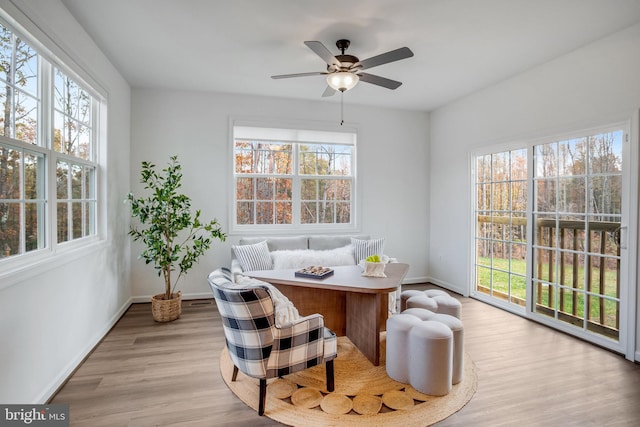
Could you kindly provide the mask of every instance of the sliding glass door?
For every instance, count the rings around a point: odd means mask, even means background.
[[[628,354],[630,350],[625,348],[627,331],[634,328],[627,323],[627,313],[633,304],[630,298],[635,268],[629,265],[629,254],[636,251],[628,251],[630,206],[637,204],[636,186],[631,181],[630,163],[629,124],[623,124],[574,134],[565,138],[548,139],[512,149],[474,155],[474,265],[473,296],[612,349]]]
[[[558,321],[570,324],[586,332],[602,335],[615,341],[619,340],[621,293],[621,238],[623,220],[622,209],[624,195],[622,191],[623,173],[623,147],[624,129],[614,129],[534,146],[533,251],[532,288],[533,292],[532,311]]]

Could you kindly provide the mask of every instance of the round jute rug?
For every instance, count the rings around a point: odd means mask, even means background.
[[[386,375],[384,355],[386,347],[385,333],[381,333],[381,352],[382,358],[380,366],[375,366],[345,337],[338,337],[338,357],[334,360],[335,390],[331,393],[326,392],[325,365],[312,368],[277,379],[268,380],[265,416],[284,424],[292,426],[390,426],[415,427],[429,426],[446,418],[461,409],[473,396],[477,387],[477,378],[474,365],[469,356],[465,353],[463,381],[454,386],[448,395],[439,397],[422,394],[408,385],[393,380]],[[225,346],[220,357],[220,368],[223,379],[232,392],[253,409],[257,411],[260,382],[239,372],[236,382],[231,381],[233,365]]]

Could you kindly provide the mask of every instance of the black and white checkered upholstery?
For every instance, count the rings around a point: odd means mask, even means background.
[[[209,280],[222,321],[228,351],[235,366],[244,373],[252,377],[262,379],[282,376],[333,360],[337,354],[337,339],[335,334],[324,326],[324,318],[318,314],[303,317],[294,323],[281,328],[276,327],[273,303],[267,287],[258,285],[239,289],[233,282],[230,270],[222,268],[209,274]]]

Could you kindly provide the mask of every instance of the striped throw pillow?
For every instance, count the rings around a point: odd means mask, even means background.
[[[377,255],[382,256],[384,252],[384,238],[368,240],[364,240],[355,238],[351,238],[351,242],[353,247],[355,261],[358,263],[362,260],[368,257],[373,255]]]
[[[258,243],[249,245],[233,245],[232,248],[236,257],[240,263],[243,271],[264,270],[269,270],[273,268],[272,260],[270,254],[266,240]]]

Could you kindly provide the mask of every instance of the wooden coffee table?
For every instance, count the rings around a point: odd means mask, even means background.
[[[333,267],[334,274],[323,279],[296,277],[294,269],[249,271],[242,273],[248,276],[273,284],[290,299],[303,317],[317,312],[323,315],[325,326],[332,330],[339,336],[347,336],[374,365],[380,365],[380,332],[385,329],[388,316],[388,294],[397,290],[408,271],[410,265],[402,263],[390,263],[385,266],[386,278],[368,277],[362,276],[362,269],[357,266],[347,266]]]

